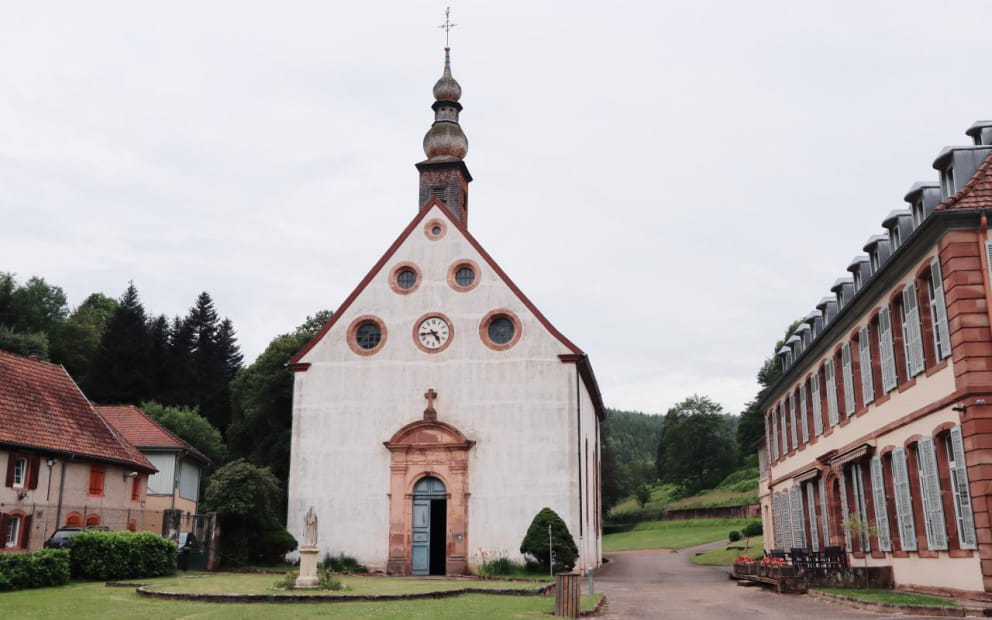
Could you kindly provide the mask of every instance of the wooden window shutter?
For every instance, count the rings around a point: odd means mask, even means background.
[[[10,515],[2,513],[0,513],[0,551],[6,546],[8,531],[10,524]]]
[[[810,543],[810,548],[814,550],[820,549],[818,537],[818,531],[816,519],[816,508],[813,483],[812,481],[805,482],[806,490],[806,504],[808,509],[809,517]]]
[[[922,342],[922,334],[920,322],[916,282],[911,282],[904,289],[902,294],[903,302],[903,312],[904,322],[903,327],[908,376],[913,377],[925,370],[925,363]]]
[[[794,448],[798,449],[799,445],[798,438],[799,437],[798,430],[795,392],[789,394],[788,400],[788,404],[791,426],[791,440]]]
[[[12,487],[14,482],[14,473],[18,456],[15,453],[11,452],[8,457],[8,462],[7,466],[5,486]],[[5,530],[4,533],[5,536]]]
[[[778,444],[777,417],[773,408],[769,413],[768,418],[770,422],[771,433],[770,436],[772,459],[773,461],[778,459]]]
[[[95,465],[91,465],[90,472],[89,489],[88,494],[92,496],[103,496],[105,469],[103,465],[93,464]]]
[[[810,383],[811,389],[811,396],[813,415],[813,420],[814,434],[818,436],[822,435],[823,426],[820,387],[819,372],[814,372],[811,377]]]
[[[774,522],[773,524],[775,547],[779,549],[784,548],[783,540],[782,521],[781,495],[777,493],[772,495],[773,505],[773,516]]]
[[[30,544],[31,528],[32,516],[30,515],[20,517],[21,518],[18,547],[22,549],[28,549]]]
[[[800,426],[802,434],[802,440],[805,445],[809,443],[808,413],[807,406],[807,394],[805,381],[799,387],[800,418],[801,422]]]
[[[824,547],[831,546],[830,537],[830,531],[828,505],[825,480],[823,476],[820,476],[818,489],[821,503],[821,518],[823,531]]]
[[[28,464],[29,469],[28,480],[28,488],[32,490],[37,488],[39,479],[40,463],[40,457],[36,456],[30,458]]]
[[[787,419],[786,418],[784,401],[781,401],[778,406],[780,422],[781,439],[782,453],[784,457],[789,451]]]
[[[895,367],[894,344],[891,321],[891,312],[889,306],[886,306],[881,309],[879,316],[879,343],[883,390],[887,392],[895,388],[897,384],[897,376]]]
[[[781,505],[783,532],[783,548],[791,546],[793,541],[791,509],[790,502],[790,495],[788,489],[780,494],[781,500]]]
[[[892,453],[891,458],[897,517],[899,528],[901,551],[917,551],[917,543],[905,449],[900,447],[895,449]]]
[[[839,477],[839,481],[841,505],[842,515],[841,513],[842,523],[845,522],[849,519],[849,509],[847,495],[847,484],[844,470],[841,470]],[[845,549],[849,551],[852,549],[852,543],[850,531],[844,528],[845,545]]]
[[[802,493],[799,486],[794,486],[790,491],[790,496],[792,515],[793,547],[802,548],[806,547],[806,539],[804,526]]]
[[[946,525],[944,517],[934,443],[932,437],[922,437],[917,444],[917,451],[921,489],[923,500],[928,547],[932,550],[947,550],[947,544]]]
[[[836,426],[839,422],[836,381],[835,375],[834,358],[830,356],[825,363],[825,373],[829,422],[831,426]]]
[[[844,393],[845,407],[845,412],[848,417],[852,417],[856,410],[853,377],[853,369],[851,348],[849,342],[845,342],[842,347],[842,377]]]
[[[878,543],[880,550],[890,552],[892,548],[888,517],[881,457],[875,455],[870,462],[871,481]]]
[[[958,520],[959,539],[962,548],[977,548],[977,539],[966,464],[961,427],[959,424],[950,430],[950,440],[954,465],[951,471],[952,483],[955,495],[954,502]]]
[[[869,325],[864,325],[859,332],[859,360],[862,388],[863,404],[866,406],[874,400],[874,390],[872,372],[870,336],[870,330]]]
[[[934,328],[935,349],[938,362],[950,355],[951,349],[947,314],[946,301],[943,289],[942,276],[939,259],[935,258],[930,264],[932,300],[931,314]]]

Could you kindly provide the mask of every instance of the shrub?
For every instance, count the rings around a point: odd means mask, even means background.
[[[318,564],[319,569],[335,572],[340,572],[363,573],[368,572],[368,568],[359,562],[356,558],[339,553],[336,557],[327,552],[324,557]]]
[[[762,524],[760,520],[755,520],[745,525],[741,532],[745,537],[749,537],[760,536],[763,532],[763,528]]]
[[[0,554],[0,591],[56,586],[67,583],[70,576],[70,568],[69,551],[64,549],[44,549],[29,553]]]
[[[176,543],[149,532],[132,533],[126,532],[87,531],[75,536],[70,551],[70,564],[72,576],[85,579],[100,580],[125,579],[166,575],[174,572],[177,559]]]
[[[742,536],[741,537],[741,532],[736,530],[731,530],[728,537],[730,542],[735,542],[741,540]]]
[[[340,590],[345,589],[340,580],[328,569],[319,569],[317,574],[318,580],[318,588],[326,590]],[[289,571],[274,584],[275,589],[293,589],[299,575],[299,571]]]
[[[480,561],[476,570],[479,576],[486,577],[490,577],[510,575],[516,570],[524,570],[523,565],[515,563],[506,556],[504,551],[500,550],[488,552],[480,550]]]
[[[274,526],[262,531],[255,542],[255,560],[263,564],[273,564],[281,562],[287,552],[297,549],[297,541],[286,529],[280,526]]]
[[[556,572],[570,571],[574,566],[578,556],[578,551],[574,541],[564,521],[552,509],[545,507],[533,519],[520,546],[520,552],[533,557],[541,566],[543,571],[547,572],[549,568]],[[551,550],[555,556],[553,566],[549,566]],[[549,526],[551,531],[551,541],[549,541]],[[549,542],[554,545],[550,549]]]

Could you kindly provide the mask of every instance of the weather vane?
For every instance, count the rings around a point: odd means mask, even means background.
[[[445,48],[449,47],[449,33],[451,29],[458,25],[450,22],[450,7],[447,7],[445,11],[445,23],[438,26],[438,28],[444,29],[445,33]]]

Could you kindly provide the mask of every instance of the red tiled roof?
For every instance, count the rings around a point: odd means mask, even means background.
[[[0,351],[0,443],[70,454],[129,465],[144,471],[155,472],[156,468],[129,442],[118,434],[94,409],[62,366]]]
[[[96,410],[126,439],[140,449],[161,449],[184,450],[205,463],[210,462],[208,458],[191,445],[175,435],[134,405],[95,405]]]
[[[979,166],[976,172],[966,184],[959,191],[942,202],[936,209],[974,209],[992,207],[992,154]]]

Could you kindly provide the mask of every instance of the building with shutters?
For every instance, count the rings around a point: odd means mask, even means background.
[[[882,222],[884,232],[869,237],[863,252],[848,264],[849,275],[838,280],[779,350],[784,376],[767,390],[760,404],[765,413],[766,440],[760,451],[762,515],[767,549],[844,547],[859,564],[867,553],[869,566],[891,566],[896,585],[983,594],[992,592],[992,286],[992,240],[986,227],[992,210],[992,121],[980,121],[966,131],[974,144],[945,148],[932,163],[940,182],[915,183],[904,197],[909,208],[892,211]],[[841,525],[853,515],[875,525],[877,536],[852,537]]]
[[[461,88],[452,76],[447,48],[443,75],[433,88],[435,120],[423,141],[427,160],[416,164],[420,178],[417,209],[394,242],[316,336],[289,363],[295,374],[287,528],[301,540],[304,514],[313,505],[320,520],[320,553],[352,555],[371,568],[398,574],[462,574],[480,560],[482,552],[519,558],[519,546],[533,517],[545,506],[560,514],[579,547],[578,570],[598,566],[601,556],[600,492],[600,427],[605,410],[587,355],[551,324],[469,232],[468,186],[472,178],[463,159],[469,146],[459,123]]]
[[[97,405],[96,409],[122,436],[139,450],[158,470],[147,478],[143,530],[163,534],[163,516],[165,510],[178,510],[185,514],[197,514],[202,469],[209,464],[209,459],[194,447],[178,437],[133,405]]]
[[[0,489],[0,551],[38,550],[55,530],[63,526],[106,526],[114,530],[144,530],[147,477],[157,472],[153,464],[133,445],[124,438],[95,410],[63,367],[45,362],[0,351],[0,474],[5,482]]]

